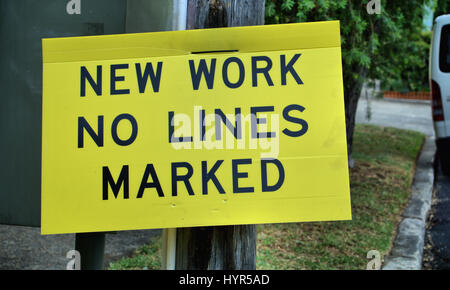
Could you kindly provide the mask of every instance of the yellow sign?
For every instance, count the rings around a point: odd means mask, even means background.
[[[343,220],[351,219],[339,26],[339,21],[309,23],[85,37],[43,39],[43,120],[42,143],[42,210],[41,229],[43,234],[240,224]]]

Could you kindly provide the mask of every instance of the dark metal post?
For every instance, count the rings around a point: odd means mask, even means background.
[[[104,261],[105,239],[105,232],[98,232],[96,233],[77,233],[75,239],[75,249],[80,253],[81,263],[81,270],[104,270]]]

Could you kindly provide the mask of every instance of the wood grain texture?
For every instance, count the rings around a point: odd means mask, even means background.
[[[188,0],[187,25],[187,29],[213,28],[216,27],[239,26],[264,25],[264,16],[265,0]]]
[[[191,270],[208,270],[212,269],[219,270],[223,269],[228,270],[249,270],[256,269],[256,225],[234,225],[232,226],[204,227],[188,228],[181,228],[177,229],[177,246],[176,269]]]

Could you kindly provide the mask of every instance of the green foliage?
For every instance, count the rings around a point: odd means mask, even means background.
[[[450,1],[448,0],[436,0],[435,6],[434,17],[435,18],[438,16],[446,14],[450,14]]]
[[[110,263],[109,268],[111,270],[143,269],[156,270],[161,269],[161,251],[162,243],[161,236],[157,236],[150,240],[149,244],[145,245],[140,248],[130,257],[124,257],[117,261]]]
[[[427,64],[430,39],[429,33],[422,33],[423,27],[424,4],[430,4],[433,0],[381,1],[381,14],[368,14],[366,8],[368,1],[338,0],[266,0],[266,23],[271,24],[333,20],[340,20],[341,30],[344,82],[346,98],[351,98],[355,95],[359,95],[360,86],[366,77],[382,80],[385,87],[406,90],[421,90],[427,87]]]
[[[312,21],[341,20],[341,30],[343,53],[343,60],[347,66],[351,66],[355,64],[368,68],[370,64],[370,47],[369,43],[370,39],[365,33],[369,25],[368,15],[365,9],[365,3],[352,4],[357,1],[338,0],[334,1],[320,0],[306,0],[302,1],[296,0],[266,0],[266,24],[273,24]]]
[[[404,92],[413,91],[429,91],[428,74],[429,51],[431,40],[431,31],[427,31],[416,34],[407,42],[402,45],[407,53],[404,54],[397,58],[394,57],[391,62],[391,70],[383,72],[386,73],[382,79],[382,86],[383,90]]]

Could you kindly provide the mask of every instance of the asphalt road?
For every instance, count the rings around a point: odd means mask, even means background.
[[[64,270],[69,261],[66,257],[67,252],[74,249],[75,245],[75,234],[70,234],[41,236],[39,228],[18,226],[0,225],[0,270],[4,270],[8,269],[15,270],[25,269],[30,270]],[[145,230],[141,231],[121,231],[114,234],[106,234],[105,243],[105,266],[108,266],[110,262],[117,260],[124,256],[130,255],[134,250],[148,242],[150,239],[161,232],[160,230]]]
[[[440,170],[438,163],[436,167],[435,193],[432,207],[428,222],[426,234],[426,240],[424,252],[424,256],[423,269],[433,269],[450,270],[450,177],[444,176]]]

